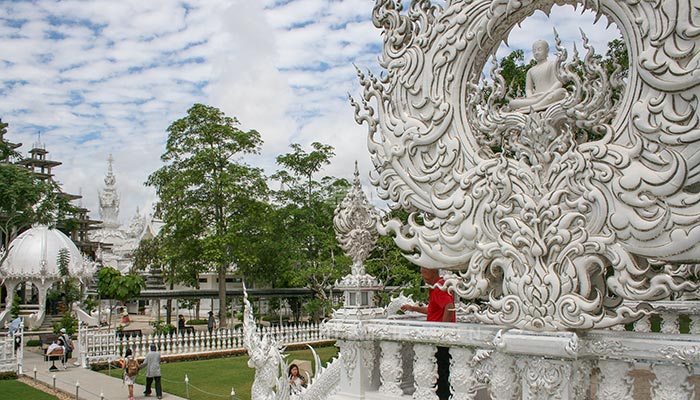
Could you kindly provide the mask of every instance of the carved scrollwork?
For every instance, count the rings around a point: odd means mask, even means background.
[[[454,270],[445,282],[460,298],[488,300],[462,308],[482,321],[534,330],[600,329],[636,319],[650,310],[643,302],[664,299],[683,291],[696,291],[698,285],[669,272],[649,268],[647,257],[673,263],[700,261],[700,196],[694,188],[700,183],[700,157],[696,156],[700,138],[700,15],[693,11],[692,0],[646,1],[475,0],[434,5],[427,1],[415,1],[406,14],[393,0],[377,0],[373,15],[374,25],[383,30],[384,46],[380,63],[386,72],[381,78],[357,72],[364,91],[360,104],[352,100],[357,123],[367,123],[369,150],[378,173],[371,178],[381,198],[412,212],[405,226],[396,219],[380,225],[380,234],[394,234],[396,242],[416,265]],[[617,75],[607,76],[596,62],[594,50],[583,40],[586,53],[568,60],[566,51],[559,46],[557,79],[568,85],[565,98],[541,111],[526,113],[504,109],[497,100],[505,91],[496,69],[491,95],[486,97],[478,79],[488,58],[512,27],[539,9],[547,12],[554,4],[582,5],[617,22],[632,60],[621,100],[613,105],[611,92],[623,82]],[[583,129],[595,133],[600,139],[584,143],[577,134]],[[632,307],[621,302],[625,299],[641,302]]]
[[[358,168],[356,161],[353,184],[351,189],[336,209],[333,221],[337,239],[340,246],[353,261],[352,276],[365,276],[363,263],[374,247],[378,236],[376,226],[379,218],[374,207],[368,201],[361,187]],[[376,285],[376,280],[370,278],[370,283]]]

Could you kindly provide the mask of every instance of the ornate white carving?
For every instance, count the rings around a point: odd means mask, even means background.
[[[415,355],[414,358],[414,371],[415,391],[412,398],[416,400],[438,400],[435,385],[437,381],[437,367],[435,355],[436,351],[436,347],[431,345],[419,344],[415,344],[413,347]]]
[[[473,400],[476,395],[477,379],[475,374],[476,370],[471,364],[475,356],[475,350],[468,348],[454,347],[449,349],[451,357],[450,364],[450,384],[452,388],[452,400]]]
[[[625,400],[633,400],[633,378],[627,374],[631,370],[631,365],[626,362],[601,360],[598,364],[600,371],[598,378],[597,399],[604,400],[614,399]]]
[[[385,313],[387,317],[389,316],[396,315],[401,308],[403,304],[415,305],[419,304],[413,300],[411,295],[405,296],[402,291],[398,296],[392,297],[389,303],[385,308]]]
[[[371,385],[375,361],[377,358],[377,353],[375,343],[370,341],[364,341],[360,343],[361,356],[362,362],[362,366],[367,373],[368,381]]]
[[[661,324],[661,332],[670,334],[679,333],[680,326],[679,323],[678,314],[670,312],[665,312],[660,314],[662,319]]]
[[[338,340],[336,343],[340,350],[341,359],[343,364],[348,380],[351,380],[357,364],[359,345],[360,342],[352,341]]]
[[[358,167],[356,161],[352,188],[336,209],[333,221],[337,239],[340,246],[353,261],[352,276],[364,276],[365,272],[363,263],[376,244],[378,235],[376,227],[379,218],[374,207],[368,201],[361,187]],[[377,286],[372,284],[363,286]]]
[[[649,270],[646,257],[671,262],[700,260],[700,198],[692,186],[700,182],[700,157],[695,156],[700,138],[700,73],[700,28],[690,0],[636,1],[515,0],[448,2],[443,7],[426,1],[414,2],[406,15],[394,0],[377,0],[373,15],[374,25],[383,29],[382,79],[358,73],[364,92],[361,103],[352,102],[358,122],[368,124],[368,146],[378,174],[371,178],[382,198],[413,212],[406,226],[394,219],[379,228],[382,234],[394,233],[398,247],[413,254],[411,260],[422,267],[459,269],[461,273],[445,280],[461,298],[489,298],[484,304],[471,304],[462,310],[474,313],[481,321],[535,330],[591,329],[631,321],[645,313],[646,307],[621,305],[621,299],[645,301],[663,299],[683,290],[695,290],[698,285],[662,270]],[[568,59],[565,49],[558,46],[557,77],[569,87],[564,99],[532,113],[508,111],[497,101],[505,96],[503,81],[494,69],[491,96],[485,99],[478,79],[487,60],[510,29],[538,9],[547,11],[555,4],[567,3],[590,8],[618,23],[632,61],[621,101],[613,106],[610,94],[622,81],[614,73],[610,78],[595,61],[594,52],[583,37],[586,54]],[[581,141],[580,128],[597,133],[602,139],[590,142]],[[494,152],[491,145],[499,145],[501,152]],[[581,64],[582,78],[574,69]]]
[[[652,369],[657,378],[651,382],[652,396],[652,400],[690,400],[694,399],[694,385],[690,384],[687,380],[690,374],[688,368],[684,366],[677,366],[658,364],[653,364]]]
[[[289,396],[288,385],[276,394],[275,390],[278,386],[280,378],[283,377],[286,384],[286,371],[284,371],[284,364],[282,352],[278,343],[270,340],[269,336],[265,334],[261,337],[258,334],[252,309],[244,286],[244,297],[243,344],[250,357],[248,362],[248,366],[255,369],[255,377],[251,389],[251,394],[252,398],[265,400],[277,400],[277,395],[282,396]]]
[[[379,392],[399,396],[403,394],[401,387],[401,379],[403,372],[402,365],[401,348],[401,344],[397,342],[382,341],[384,342],[380,342],[381,354],[381,358],[379,366],[380,372],[380,385]]]
[[[519,392],[518,378],[515,369],[515,361],[513,357],[497,351],[491,354],[491,369],[489,377],[489,389],[492,400],[512,400]]]
[[[622,356],[626,352],[630,350],[630,348],[624,345],[619,340],[605,339],[593,339],[595,340],[586,341],[584,347],[583,351],[600,357],[609,356],[615,357],[617,358]]]
[[[700,346],[693,346],[680,348],[673,346],[668,346],[661,349],[657,352],[670,361],[681,363],[692,364],[700,363]]]
[[[568,398],[569,384],[573,374],[572,362],[568,362],[554,361],[541,358],[519,358],[516,362],[516,367],[523,380],[523,390],[527,392],[525,398],[535,400],[556,399]]]

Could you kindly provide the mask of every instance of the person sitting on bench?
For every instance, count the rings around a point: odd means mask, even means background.
[[[48,371],[56,371],[59,369],[55,365],[55,360],[61,360],[61,361],[65,370],[64,347],[62,343],[58,343],[55,341],[46,349],[46,358],[52,362],[52,364]],[[61,340],[59,337],[58,341],[61,342]]]

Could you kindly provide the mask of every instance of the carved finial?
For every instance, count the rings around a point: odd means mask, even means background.
[[[356,161],[352,188],[335,211],[334,226],[340,246],[353,261],[352,271],[354,275],[361,275],[365,273],[363,264],[376,242],[378,235],[376,227],[379,217],[374,207],[370,205],[362,189],[359,177],[359,169]]]

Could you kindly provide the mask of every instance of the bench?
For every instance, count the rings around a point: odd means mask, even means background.
[[[50,353],[45,353],[45,360],[47,361],[51,361],[52,363],[51,368],[50,366],[49,371],[57,371],[58,369],[59,368],[55,366],[55,361],[57,360],[61,360],[64,365],[65,363],[64,356],[64,348],[62,347],[58,347],[60,348],[56,348]],[[65,369],[65,364],[64,366]]]

